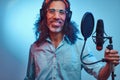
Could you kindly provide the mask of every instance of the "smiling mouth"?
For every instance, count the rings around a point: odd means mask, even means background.
[[[61,25],[61,24],[57,22],[53,22],[52,25],[57,27]]]
[[[63,23],[60,21],[53,21],[52,24],[54,26],[58,27]]]

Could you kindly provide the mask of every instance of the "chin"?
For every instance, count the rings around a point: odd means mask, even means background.
[[[50,31],[54,33],[58,33],[62,31],[62,29],[50,29]]]

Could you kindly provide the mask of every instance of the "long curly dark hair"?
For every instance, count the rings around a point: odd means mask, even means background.
[[[71,21],[70,18],[71,20],[72,11],[70,11],[70,4],[68,0],[44,0],[43,5],[42,3],[42,8],[40,10],[40,18],[36,21],[35,26],[35,32],[36,38],[37,40],[35,42],[38,46],[45,41],[46,41],[46,38],[49,37],[49,30],[46,24],[47,23],[46,16],[47,12],[47,8],[48,8],[52,1],[63,1],[65,3],[66,7],[66,9],[68,12],[66,16],[66,18],[65,23],[63,27],[63,31],[62,31],[68,38],[72,44],[74,44],[77,38],[77,34],[79,30],[78,31],[76,23]]]

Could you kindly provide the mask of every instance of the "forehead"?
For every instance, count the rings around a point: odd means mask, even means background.
[[[65,3],[62,1],[55,1],[51,2],[51,3],[49,7],[49,8],[60,9],[65,9]]]

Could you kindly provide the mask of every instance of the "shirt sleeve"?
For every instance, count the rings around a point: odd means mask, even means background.
[[[94,63],[96,64],[88,65],[83,65],[85,64],[82,65],[86,72],[87,72],[92,75],[96,78],[98,78],[99,72],[103,66],[103,65],[99,63]],[[83,61],[86,63],[92,63],[98,61],[92,53],[93,52],[88,52],[89,54],[84,55]]]
[[[28,63],[27,68],[26,76],[24,80],[35,80],[35,67],[34,58],[31,51],[32,47],[31,46],[29,53]]]
[[[98,63],[90,65],[86,65],[82,63],[81,64],[83,69],[84,67],[84,69],[87,73],[92,75],[96,78],[98,78],[99,72],[103,66],[102,64]],[[98,61],[94,55],[93,54],[93,53],[87,44],[86,44],[84,49],[83,52],[82,58],[83,62],[88,63],[92,63]],[[81,53],[84,43],[84,41],[79,39],[77,42],[77,46],[76,47],[78,52],[78,54],[79,52],[81,57]],[[81,62],[82,62],[82,61],[81,60]]]

